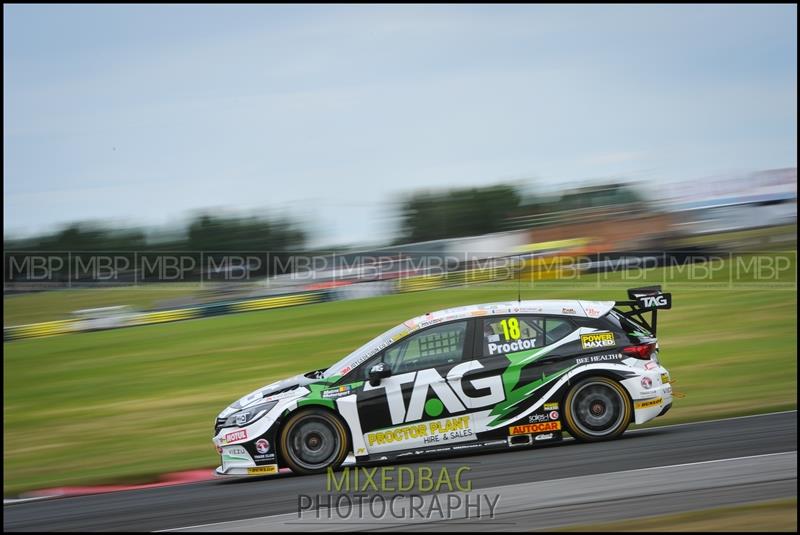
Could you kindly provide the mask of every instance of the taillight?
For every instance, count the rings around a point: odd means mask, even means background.
[[[623,354],[627,356],[639,359],[645,360],[649,360],[651,355],[655,348],[656,344],[654,343],[648,343],[626,347],[622,349]]]

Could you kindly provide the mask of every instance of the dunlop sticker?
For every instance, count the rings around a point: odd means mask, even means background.
[[[263,466],[255,467],[249,467],[246,472],[250,475],[273,474],[278,472],[278,469],[277,465],[267,465]]]
[[[634,404],[636,409],[649,408],[661,405],[663,400],[661,397],[659,397],[650,400],[638,401]]]

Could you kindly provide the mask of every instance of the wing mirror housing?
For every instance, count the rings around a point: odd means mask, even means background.
[[[382,379],[391,376],[392,372],[390,367],[386,363],[382,362],[376,364],[370,368],[368,376],[369,382],[371,386],[376,387],[380,385]]]

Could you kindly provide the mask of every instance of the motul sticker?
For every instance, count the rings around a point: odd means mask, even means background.
[[[223,443],[229,443],[248,438],[247,437],[247,431],[245,430],[238,431],[226,434],[223,439]]]

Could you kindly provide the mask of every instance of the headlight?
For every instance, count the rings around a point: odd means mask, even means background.
[[[223,427],[235,426],[242,427],[247,426],[265,415],[279,402],[276,401],[272,401],[241,410],[230,415],[225,421]]]

